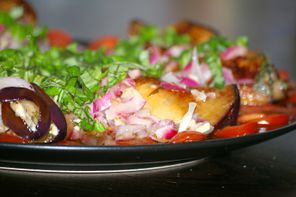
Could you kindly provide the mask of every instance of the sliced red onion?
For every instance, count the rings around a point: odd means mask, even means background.
[[[187,130],[189,124],[192,119],[194,113],[195,107],[196,109],[197,104],[193,102],[190,102],[189,105],[188,110],[184,116],[183,117],[180,123],[179,127],[178,132],[182,132]]]
[[[132,78],[128,77],[121,82],[122,83],[129,87],[133,87],[137,84],[136,83]]]
[[[146,131],[146,127],[143,125],[121,125],[115,128],[116,135],[115,136],[116,141],[117,140],[126,140],[138,138],[143,138],[148,136]]]
[[[137,112],[138,111],[141,109],[142,109],[146,102],[145,100],[137,90],[133,88],[128,88],[128,90],[125,90],[125,92],[123,92],[123,100],[125,100],[125,102],[119,102],[121,103],[111,105],[106,111],[106,116],[107,120],[112,120],[115,118],[119,115],[126,115]],[[127,94],[131,95],[131,97],[125,96],[125,93],[126,91],[130,91]]]
[[[197,81],[192,79],[189,77],[181,77],[181,81],[180,82],[190,88],[198,87],[200,85]]]
[[[201,65],[200,63],[200,68],[204,81],[207,82],[212,78],[212,73],[208,65],[209,64],[203,63]]]
[[[242,46],[234,46],[232,47],[231,47],[227,49],[220,55],[221,59],[225,61],[233,59],[240,56],[244,56],[246,55],[248,50],[246,50],[248,49]]]
[[[193,66],[192,61],[188,62],[188,64],[184,67],[183,71],[188,72],[190,72],[192,68],[192,64]]]
[[[168,140],[174,137],[178,132],[177,130],[171,129],[172,130],[168,130],[164,133],[163,137]]]
[[[134,70],[129,70],[128,72],[128,76],[132,79],[136,79],[140,77],[141,75],[141,70],[139,69],[132,69]]]
[[[82,139],[83,136],[85,132],[78,127],[79,126],[74,126],[74,127],[69,137],[70,140],[78,140]]]
[[[47,103],[36,93],[32,91],[25,88],[9,87],[8,88],[4,88],[0,90],[0,102],[2,102],[2,115],[3,123],[18,135],[26,139],[35,140],[39,139],[47,134],[50,126],[51,120],[49,109]],[[34,131],[25,124],[21,118],[16,116],[15,111],[12,110],[10,106],[10,102],[17,101],[20,100],[28,100],[34,102],[38,106],[40,113],[40,117],[37,123],[36,129]]]
[[[137,116],[137,113],[133,115],[128,117],[126,121],[127,124],[131,124],[133,125],[137,124],[139,125],[143,125],[147,128],[151,127],[151,126],[154,122],[154,120],[153,119],[148,117],[142,118]]]
[[[176,61],[172,60],[168,62],[165,66],[165,73],[173,72],[174,71],[178,69],[178,63]]]
[[[0,33],[4,32],[5,30],[5,26],[2,24],[0,24]]]
[[[106,127],[108,127],[108,121],[106,119],[104,112],[99,111],[95,113],[92,113],[92,117],[96,120],[101,123]]]
[[[170,47],[165,53],[165,55],[168,55],[172,57],[179,57],[180,55],[186,48],[184,45],[177,45]]]
[[[210,69],[209,68],[208,64],[204,63],[201,63],[198,68],[200,71],[198,72],[202,73],[202,76],[204,80],[204,82],[206,82],[212,78],[212,74]],[[193,64],[191,60],[185,67],[183,70],[186,74],[187,75],[191,73],[192,66]]]
[[[160,59],[161,55],[160,54],[160,49],[157,47],[153,47],[151,50],[151,52],[149,58],[149,63],[152,65],[156,64]]]
[[[179,79],[177,75],[174,73],[171,72],[167,73],[161,77],[161,80],[165,82],[178,84],[180,80]]]
[[[162,81],[161,83],[160,81],[160,87],[161,87],[168,90],[184,91],[186,91],[186,89],[182,87],[180,87],[180,86],[173,83],[170,83]]]
[[[99,98],[94,101],[93,101],[91,109],[91,113],[95,113],[99,111],[103,111],[110,107],[111,105],[111,101],[114,97],[115,99],[114,95],[113,95],[109,92],[106,93],[106,94]]]
[[[134,115],[140,118],[148,119],[154,122],[158,121],[158,118],[155,117],[151,115],[150,110],[146,108],[144,108],[140,110]]]
[[[244,85],[254,84],[255,83],[254,79],[248,78],[244,78],[242,79],[237,79],[236,82],[237,84]]]
[[[195,46],[193,50],[192,61],[192,67],[190,72],[195,76],[196,76],[200,84],[203,85],[205,84],[205,80],[204,80],[202,71],[201,70],[198,58],[198,55],[196,47]]]
[[[226,85],[231,84],[235,84],[236,82],[236,81],[231,70],[227,68],[223,68],[222,70]]]
[[[125,79],[119,83],[112,87],[107,91],[107,93],[111,93],[114,97],[120,97],[125,89],[130,87],[134,87],[135,85],[135,81],[129,77]]]
[[[30,89],[28,90],[34,91],[34,89],[30,83],[22,79],[14,77],[1,77],[0,80],[0,90],[4,88],[11,87],[16,87]]]
[[[175,121],[169,120],[161,120],[156,123],[152,125],[149,132],[150,132],[149,136],[153,139],[160,142],[164,142],[168,139],[172,138],[177,132],[174,132],[174,130],[176,131],[176,126],[174,122]]]

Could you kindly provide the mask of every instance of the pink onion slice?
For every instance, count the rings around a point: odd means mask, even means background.
[[[115,139],[118,140],[127,140],[137,138],[142,138],[147,137],[146,127],[143,125],[135,125],[129,124],[131,125],[121,125],[115,128],[116,136],[115,134]]]
[[[121,98],[126,101],[111,105],[106,111],[105,110],[107,120],[112,120],[117,117],[115,116],[122,115],[126,115],[137,112],[138,111],[144,106],[146,102],[144,98],[142,97],[138,91],[133,88],[128,88],[130,92],[130,98]]]
[[[149,58],[149,63],[152,65],[156,64],[160,59],[161,57],[160,53],[160,49],[157,47],[153,47],[151,50],[151,52]]]
[[[160,120],[151,126],[150,131],[150,132],[149,136],[153,139],[160,142],[164,142],[169,139],[173,137],[173,136],[177,134],[176,130],[176,126],[174,122],[175,121],[169,120]]]
[[[160,87],[164,88],[165,89],[171,90],[182,91],[186,91],[186,89],[182,87],[180,87],[180,86],[173,83],[170,83],[162,81],[161,83],[160,81]]]
[[[231,70],[227,68],[223,68],[222,70],[226,85],[231,84],[235,84],[236,82],[236,81]]]
[[[136,79],[140,77],[141,75],[141,70],[139,69],[132,69],[134,70],[129,70],[128,72],[128,76],[132,79]]]
[[[231,47],[227,49],[222,53],[221,54],[221,59],[225,61],[233,59],[240,56],[245,56],[247,53],[247,48],[246,48],[242,46],[235,46]]]
[[[200,85],[196,80],[192,79],[189,77],[181,77],[181,81],[180,82],[190,88],[198,87]]]
[[[254,79],[248,78],[243,78],[242,79],[238,79],[237,78],[236,83],[242,85],[254,84],[255,83]]]
[[[93,102],[91,108],[91,112],[94,113],[98,111],[102,111],[110,107],[111,105],[111,99],[115,98],[114,97],[110,92],[107,92],[106,94],[99,98],[94,101]]]
[[[5,26],[2,24],[0,24],[0,33],[4,32],[5,30]]]

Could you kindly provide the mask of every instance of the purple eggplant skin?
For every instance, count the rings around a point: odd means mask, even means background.
[[[40,96],[46,103],[49,109],[50,114],[52,122],[55,124],[58,129],[59,130],[57,135],[49,137],[46,140],[45,138],[45,142],[50,143],[52,143],[60,141],[64,139],[65,139],[67,132],[67,125],[65,117],[63,113],[54,101],[37,85],[33,83],[32,84],[32,85],[34,89],[38,96]]]
[[[237,124],[237,121],[240,109],[240,95],[239,90],[237,85],[234,84],[230,86],[233,88],[231,88],[233,92],[233,96],[234,98],[232,102],[231,106],[229,109],[221,119],[215,126],[215,130],[223,128],[223,127],[232,125],[232,126]]]
[[[48,106],[44,100],[33,91],[29,90],[25,88],[13,87],[7,87],[9,88],[4,88],[0,90],[0,101],[2,104],[2,117],[3,123],[15,133],[21,137],[25,139],[31,140],[35,140],[39,139],[47,134],[50,126],[51,121],[50,114]],[[21,100],[28,100],[33,102],[39,107],[40,115],[36,128],[36,131],[31,131],[24,122],[21,118],[16,116],[14,111],[10,108],[10,102],[18,101]]]

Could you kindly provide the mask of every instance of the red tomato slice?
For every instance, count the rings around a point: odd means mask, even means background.
[[[115,142],[117,143],[115,144],[124,146],[128,145],[126,146],[133,145],[140,145],[151,144],[155,144],[156,142],[152,140],[153,139],[146,137],[148,138],[139,139],[123,140],[119,140]]]
[[[285,80],[283,81],[288,81],[289,79],[289,75],[288,71],[287,71],[283,69],[278,69],[277,71],[280,79]]]
[[[58,29],[50,29],[47,33],[48,43],[49,41],[50,46],[57,47],[61,47],[63,48],[67,46],[72,42],[72,38],[70,34],[62,30]]]
[[[110,49],[114,48],[118,42],[118,38],[116,36],[108,35],[107,36],[103,36],[93,41],[89,44],[89,49],[96,50],[99,48],[104,47]]]
[[[239,115],[238,120],[237,119],[238,123],[242,124],[255,120],[259,119],[267,115],[263,113],[251,113],[249,114],[245,114]]]
[[[288,101],[289,102],[295,104],[296,104],[296,92],[293,92],[290,96],[289,94]]]
[[[25,143],[28,142],[24,139],[20,138],[20,137],[8,134],[0,134],[0,142],[4,142],[17,143]]]
[[[257,123],[255,122],[251,122],[240,125],[234,126],[228,126],[222,129],[215,132],[214,135],[215,137],[220,138],[228,138],[244,136],[251,134],[257,133],[258,129],[257,127]]]
[[[207,136],[199,132],[193,131],[183,131],[185,132],[181,132],[175,135],[171,140],[172,143],[184,143],[188,142],[201,141],[206,139],[207,137]]]
[[[241,105],[240,108],[240,114],[261,113],[270,114],[286,114],[292,116],[296,116],[296,107],[285,107],[276,105],[268,104],[270,105],[254,106],[249,106]]]
[[[255,121],[258,125],[259,127],[263,127],[269,130],[275,129],[286,125],[289,123],[289,116],[285,114],[274,114],[272,115],[267,116],[256,120]]]

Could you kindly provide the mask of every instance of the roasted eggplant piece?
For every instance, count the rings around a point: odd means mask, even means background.
[[[179,123],[184,115],[187,111],[189,102],[196,102],[197,106],[195,112],[198,116],[200,118],[208,120],[216,129],[224,127],[226,125],[232,125],[236,124],[238,113],[239,113],[240,101],[239,91],[236,85],[231,85],[227,86],[222,90],[211,88],[197,88],[196,90],[200,91],[206,94],[213,94],[207,97],[206,101],[198,100],[188,91],[181,91],[171,90],[165,89],[159,86],[159,82],[157,80],[141,78],[136,81],[136,88],[140,93],[147,101],[145,107],[150,109],[151,114],[161,119],[169,119],[173,120],[177,123]]]
[[[215,30],[202,24],[201,24],[187,20],[182,20],[172,24],[172,26],[176,31],[179,34],[185,34],[191,37],[192,43],[193,45],[198,44],[204,42],[208,40],[212,37],[218,34],[219,33]]]
[[[11,129],[15,133],[25,139],[34,140],[38,139],[42,137],[47,133],[50,126],[51,119],[49,110],[46,102],[42,99],[34,92],[25,88],[10,87],[1,89],[0,94],[0,100],[2,104],[1,108],[2,114],[2,118],[4,125]],[[22,100],[27,100],[33,102],[39,109],[39,114],[35,125],[31,119],[32,118],[26,118],[25,110],[23,110],[19,103],[13,103],[15,102],[19,102]],[[26,122],[22,119],[28,119]],[[15,106],[13,110],[12,106]]]
[[[188,20],[183,20],[172,24],[173,25],[169,25],[174,28],[178,34],[183,35],[188,35],[191,39],[193,45],[195,45],[204,42],[208,40],[212,37],[219,34],[215,30],[202,24],[193,22]],[[146,25],[147,25],[147,23],[143,21],[138,19],[135,19],[130,22],[128,30],[128,34],[131,36],[133,35],[137,35],[142,27]]]
[[[24,10],[24,15],[19,19],[23,22],[27,23],[36,24],[37,19],[36,14],[34,10],[30,4],[24,0],[1,0],[0,3],[0,10],[9,12],[12,8],[19,6],[17,7],[22,7]]]
[[[240,96],[239,91],[236,85],[230,85],[223,88],[225,89],[219,90],[211,88],[201,88],[200,91],[204,91],[206,93],[214,93],[216,96],[209,96],[205,102],[199,101],[197,106],[196,113],[202,118],[208,120],[211,124],[215,126],[215,130],[221,128],[227,125],[235,125],[237,121],[238,116],[240,107]]]
[[[146,22],[143,21],[139,19],[135,19],[133,20],[129,23],[128,30],[128,35],[130,36],[137,35],[139,32],[141,28],[142,27],[146,25]]]
[[[265,60],[264,56],[260,55],[253,51],[248,51],[247,55],[246,56],[242,56],[229,60],[224,61],[222,62],[223,66],[230,69],[236,79],[243,79],[247,78],[254,79],[259,71],[261,66]]]

